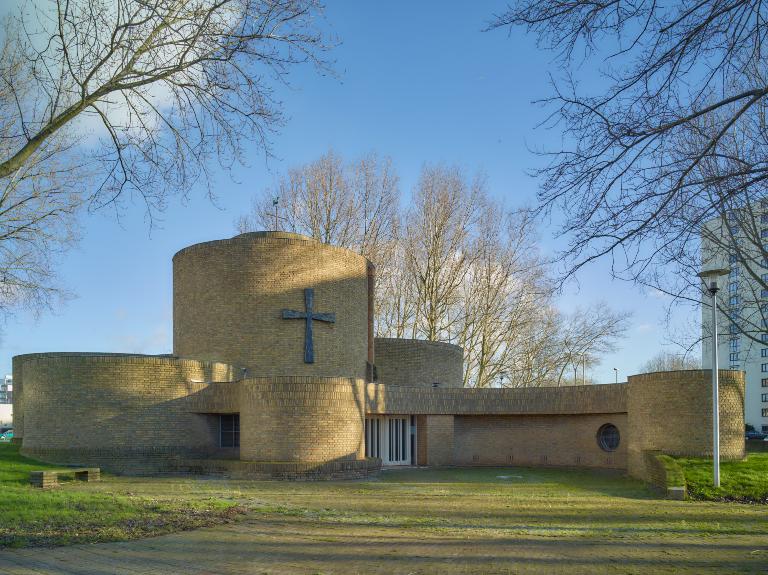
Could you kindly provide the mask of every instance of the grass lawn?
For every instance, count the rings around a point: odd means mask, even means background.
[[[6,551],[8,560],[18,563],[28,559],[45,574],[42,562],[69,558],[73,561],[120,561],[128,573],[157,572],[157,556],[168,562],[168,573],[340,574],[345,573],[476,573],[594,574],[611,573],[765,573],[768,565],[768,507],[725,502],[663,501],[637,481],[606,471],[514,468],[437,469],[388,470],[366,481],[311,482],[243,481],[181,477],[138,478],[110,477],[101,483],[69,483],[57,491],[43,493],[20,484],[20,477],[0,481],[3,490],[10,484],[22,496],[11,514],[0,504],[0,518],[7,544],[9,536],[36,543],[35,530],[49,523],[61,530],[88,523],[90,516],[120,527],[135,518],[163,515],[158,509],[217,509],[238,504],[249,511],[233,524],[109,547]],[[114,533],[103,527],[98,538],[122,539],[136,534],[117,526]],[[48,542],[71,542],[71,537],[55,538],[49,529]],[[31,516],[26,520],[20,507],[29,507]],[[0,570],[3,574],[3,554],[0,550]]]
[[[768,504],[768,453],[749,453],[745,461],[721,462],[721,487],[716,489],[712,486],[713,474],[712,459],[690,458],[676,458],[677,463],[682,467],[686,482],[689,495],[692,499],[707,500],[728,500]]]
[[[215,524],[229,520],[239,510],[233,502],[215,498],[192,499],[160,498],[147,494],[143,495],[127,493],[117,494],[89,488],[87,484],[72,481],[55,490],[43,490],[29,486],[29,471],[62,467],[43,464],[20,456],[17,447],[9,444],[0,444],[0,546],[54,545],[84,542],[121,540]]]

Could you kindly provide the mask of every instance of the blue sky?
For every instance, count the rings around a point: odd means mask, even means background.
[[[325,20],[342,43],[330,53],[339,77],[321,76],[309,67],[293,71],[291,88],[275,87],[289,121],[271,141],[276,158],[268,161],[256,147],[249,151],[249,166],[230,175],[218,174],[214,187],[219,198],[214,206],[201,189],[186,202],[172,201],[159,226],[150,233],[141,204],[136,204],[117,222],[109,212],[84,219],[83,239],[78,247],[61,260],[61,280],[77,296],[54,313],[35,318],[23,313],[7,322],[0,343],[0,370],[10,373],[12,355],[43,351],[117,351],[167,354],[172,348],[171,256],[187,244],[235,235],[234,219],[249,208],[252,196],[273,183],[284,168],[312,160],[330,148],[350,159],[372,150],[393,157],[406,201],[423,163],[459,164],[469,175],[481,169],[487,176],[489,192],[512,207],[534,203],[537,182],[526,174],[541,161],[530,150],[559,144],[559,133],[535,128],[547,112],[531,102],[548,94],[549,72],[556,72],[549,53],[540,52],[524,30],[481,32],[491,14],[504,9],[505,3],[415,2],[394,1],[383,3],[339,2],[328,5]],[[616,310],[633,311],[632,326],[619,352],[606,357],[593,374],[599,382],[613,381],[615,366],[623,379],[658,351],[665,341],[663,300],[627,283],[611,280],[606,262],[586,268],[559,301],[565,311],[603,299]],[[556,247],[551,226],[540,226],[542,249],[549,253]]]

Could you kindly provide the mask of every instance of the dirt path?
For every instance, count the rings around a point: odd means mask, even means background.
[[[182,574],[199,575],[260,574],[435,573],[520,574],[674,573],[768,573],[768,553],[765,544],[749,536],[676,537],[673,541],[650,537],[641,540],[601,539],[588,536],[542,536],[476,533],[470,528],[413,528],[324,524],[316,519],[268,514],[250,518],[233,525],[204,529],[136,541],[42,549],[0,550],[0,571],[1,575],[82,574]]]

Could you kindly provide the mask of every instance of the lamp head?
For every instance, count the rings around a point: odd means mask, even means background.
[[[719,268],[715,269],[705,270],[696,275],[701,278],[710,294],[714,295],[719,291],[719,287],[717,281],[720,276],[727,275],[730,273],[730,269],[726,268]]]

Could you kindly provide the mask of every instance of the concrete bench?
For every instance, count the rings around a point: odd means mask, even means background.
[[[100,480],[100,468],[69,468],[65,469],[30,471],[30,482],[32,486],[42,488],[52,488],[59,485],[58,480],[59,475],[73,474],[75,479],[81,481],[96,481]]]

